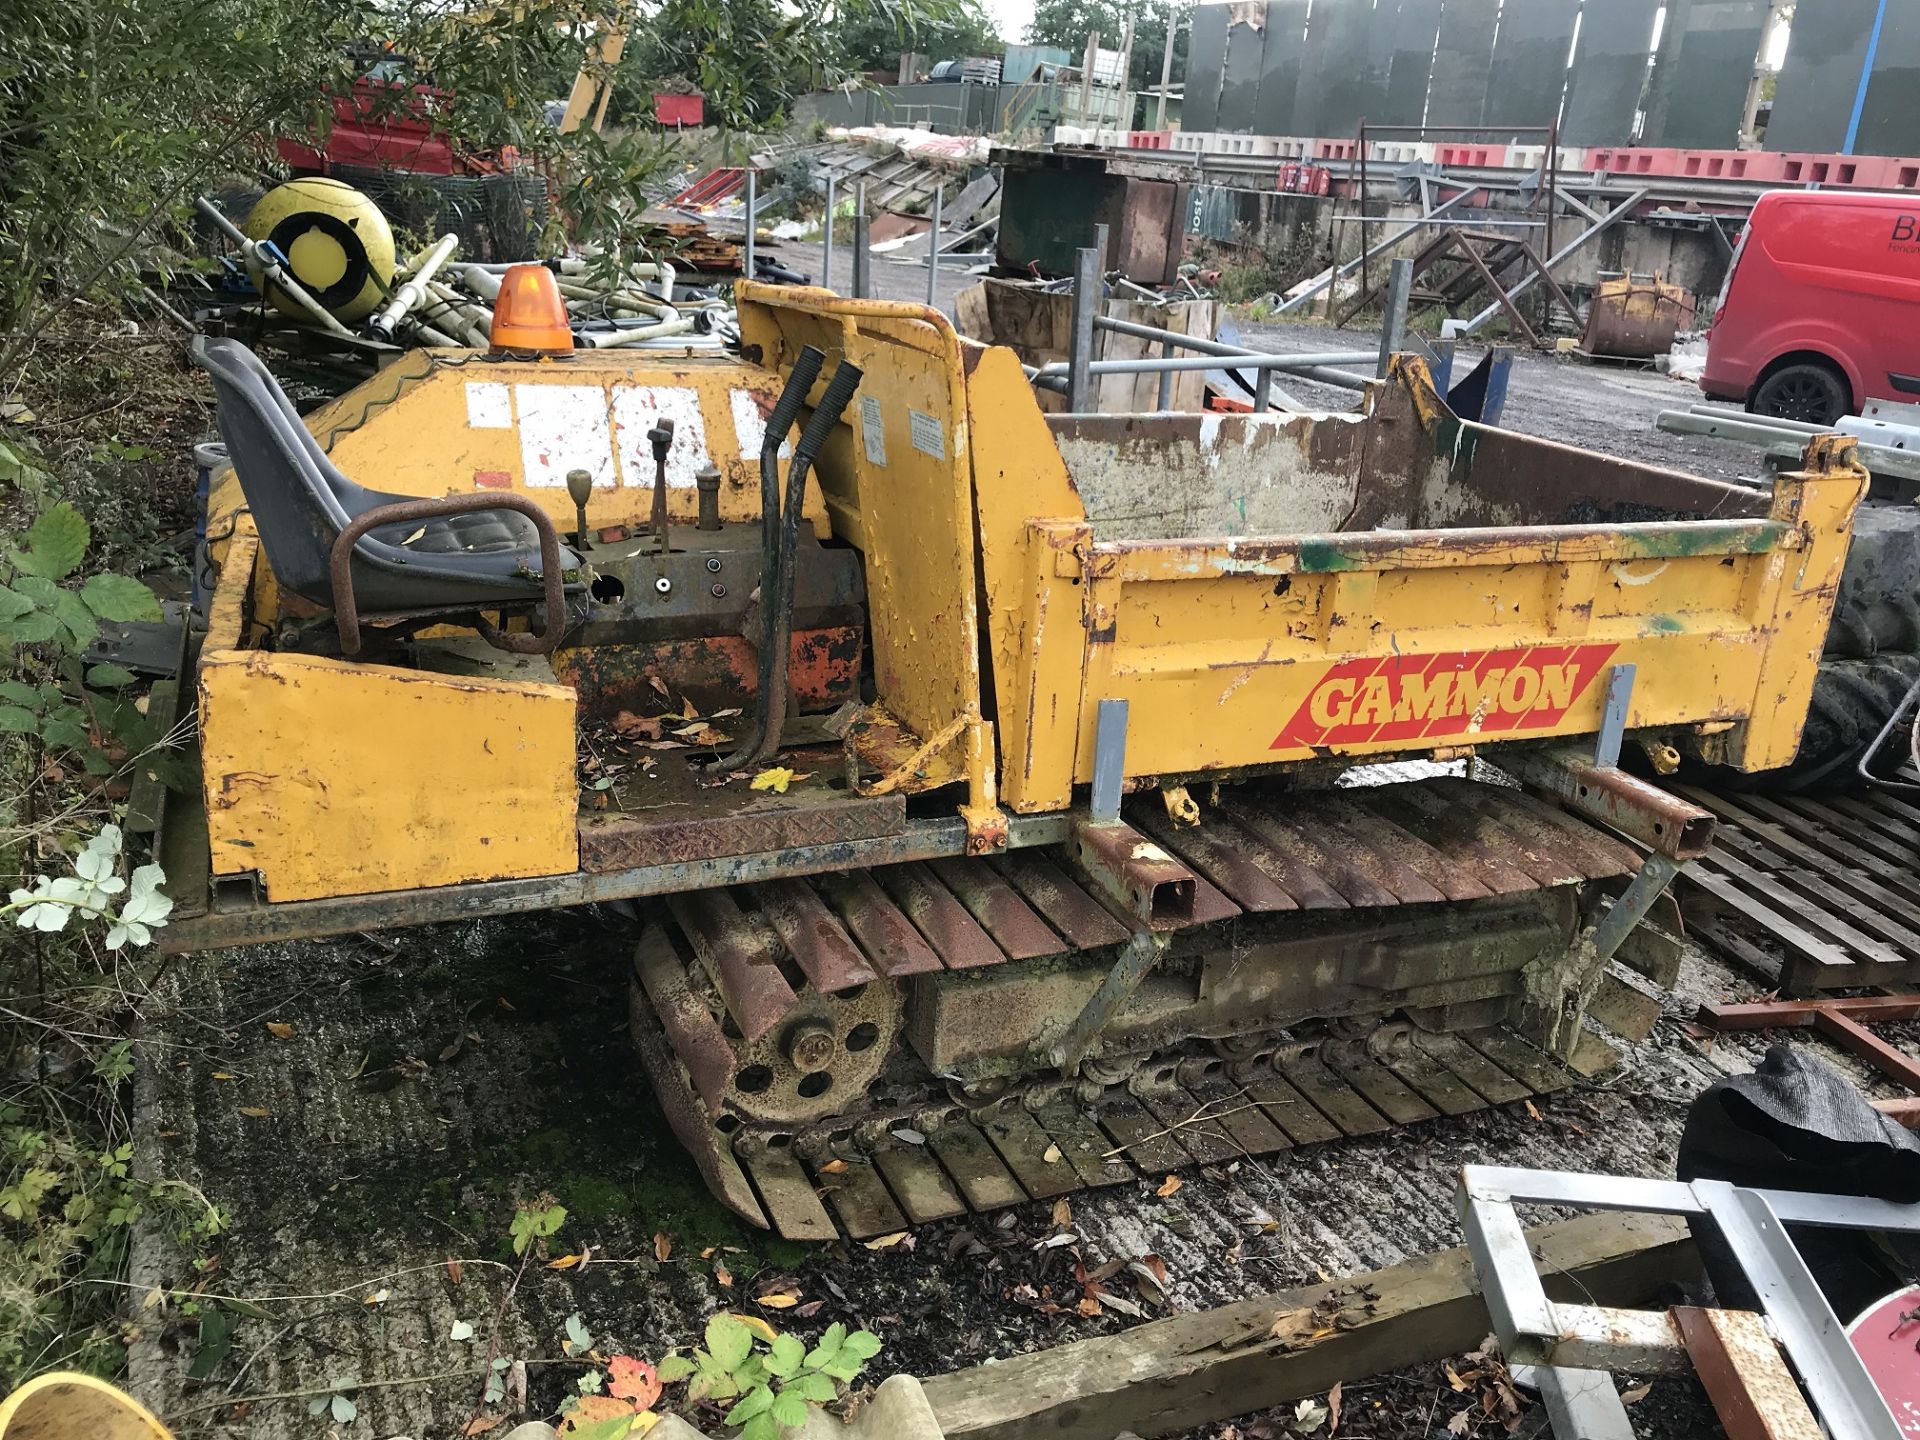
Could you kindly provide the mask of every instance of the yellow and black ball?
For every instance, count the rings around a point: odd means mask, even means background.
[[[270,242],[286,257],[292,277],[341,322],[350,323],[368,316],[378,307],[394,276],[395,248],[390,225],[378,206],[362,192],[335,179],[307,176],[275,186],[256,203],[243,229],[250,239]],[[275,306],[292,316],[304,313],[284,296],[274,295]]]

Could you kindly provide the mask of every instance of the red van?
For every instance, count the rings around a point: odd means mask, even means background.
[[[1868,398],[1920,403],[1920,196],[1823,192],[1772,192],[1760,198],[1738,243],[1709,333],[1708,355],[1700,386],[1709,397],[1738,402],[1759,414],[1823,424],[1859,410]]]

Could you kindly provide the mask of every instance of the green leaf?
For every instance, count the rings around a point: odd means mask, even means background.
[[[801,1375],[786,1388],[792,1390],[808,1401],[819,1404],[829,1403],[837,1397],[838,1389],[833,1380],[825,1375],[817,1372],[810,1372]]]
[[[96,689],[111,689],[133,684],[137,678],[133,672],[116,664],[104,663],[90,667],[86,673],[86,685]]]
[[[691,1376],[696,1368],[692,1361],[683,1355],[669,1354],[660,1361],[657,1367],[657,1378],[663,1383],[673,1383]]]
[[[583,1424],[575,1423],[567,1433],[570,1440],[621,1440],[630,1433],[634,1422],[634,1415],[617,1415]]]
[[[34,610],[34,602],[26,596],[10,588],[0,586],[0,623],[10,622]]]
[[[824,1369],[835,1360],[846,1338],[846,1328],[842,1322],[833,1322],[822,1335],[819,1342],[805,1357],[805,1363],[809,1368]]]
[[[742,1430],[739,1440],[779,1440],[780,1428],[770,1413],[763,1413],[750,1420]]]
[[[862,1329],[847,1335],[842,1352],[863,1361],[873,1358],[882,1347],[882,1342],[876,1334]]]
[[[345,1395],[336,1393],[331,1397],[330,1408],[333,1419],[340,1424],[350,1424],[357,1418],[357,1408],[354,1402]]]
[[[753,1335],[746,1325],[733,1315],[723,1312],[712,1316],[706,1327],[705,1336],[707,1348],[717,1366],[728,1372],[735,1370],[746,1360],[753,1348]]]
[[[100,619],[112,621],[157,621],[163,617],[158,600],[146,585],[129,577],[111,574],[98,574],[88,578],[79,593],[89,609]]]
[[[71,648],[82,651],[98,637],[98,622],[78,594],[62,590],[57,594],[53,607],[54,614],[59,623],[67,632]]]
[[[15,566],[27,575],[59,580],[72,573],[81,561],[90,539],[90,529],[86,521],[72,505],[63,501],[43,511],[23,537],[26,549],[14,553]]]
[[[32,711],[16,705],[0,705],[0,733],[37,733],[39,726],[39,717]]]
[[[798,1394],[782,1393],[774,1401],[770,1412],[774,1420],[785,1428],[791,1429],[805,1424],[808,1417],[808,1405]]]
[[[727,1413],[723,1423],[730,1425],[742,1425],[752,1418],[769,1410],[775,1403],[775,1396],[768,1387],[761,1385],[749,1390]]]
[[[23,706],[37,711],[45,705],[46,699],[38,687],[15,681],[0,682],[0,700]]]
[[[38,644],[52,638],[58,628],[58,621],[50,611],[38,610],[5,624],[4,629],[10,643],[23,645]]]
[[[830,1361],[818,1367],[821,1372],[841,1382],[851,1382],[863,1367],[862,1363],[842,1352]]]
[[[778,1335],[765,1362],[767,1370],[773,1375],[784,1379],[791,1376],[800,1369],[804,1359],[806,1347],[798,1337],[785,1333]]]

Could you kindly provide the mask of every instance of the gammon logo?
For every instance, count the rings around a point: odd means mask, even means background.
[[[1610,643],[1400,656],[1342,662],[1322,677],[1281,730],[1270,748],[1283,749],[1404,740],[1435,740],[1478,734],[1552,729],[1585,692],[1618,647]]]

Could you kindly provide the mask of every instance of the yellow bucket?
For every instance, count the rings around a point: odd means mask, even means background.
[[[50,1372],[26,1382],[0,1403],[0,1440],[173,1440],[172,1433],[150,1411],[110,1383],[77,1372]]]

